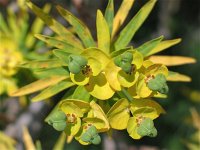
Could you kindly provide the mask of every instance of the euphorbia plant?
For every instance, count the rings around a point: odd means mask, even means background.
[[[58,93],[67,89],[66,93],[52,112],[45,120],[58,131],[64,131],[68,137],[68,142],[74,137],[82,144],[97,144],[101,141],[98,133],[107,132],[113,129],[120,130],[127,129],[130,136],[134,139],[139,139],[144,136],[155,137],[157,132],[153,122],[161,113],[165,113],[165,110],[155,101],[151,99],[155,97],[165,98],[168,91],[167,81],[190,81],[190,77],[175,72],[169,71],[166,66],[178,65],[196,62],[193,58],[177,56],[151,56],[180,42],[180,39],[168,40],[163,41],[163,36],[156,38],[145,43],[138,47],[131,46],[129,44],[135,34],[147,17],[155,5],[156,0],[149,0],[120,32],[119,31],[135,0],[124,0],[121,5],[116,15],[114,17],[114,5],[113,0],[109,0],[104,16],[100,10],[97,11],[96,23],[97,33],[97,43],[93,38],[88,28],[78,19],[72,14],[60,6],[56,7],[58,11],[72,27],[75,32],[74,34],[31,2],[27,1],[29,8],[49,26],[57,35],[53,37],[38,34],[34,36],[56,48],[53,50],[54,58],[41,61],[33,61],[22,64],[22,67],[32,68],[38,73],[45,77],[24,87],[11,94],[14,96],[20,96],[42,90],[32,101],[40,101],[49,98]]]

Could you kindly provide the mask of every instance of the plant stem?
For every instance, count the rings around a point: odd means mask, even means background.
[[[127,89],[126,91],[123,87],[121,91],[125,97],[130,101],[128,102],[132,102],[134,100],[132,96],[127,92]]]

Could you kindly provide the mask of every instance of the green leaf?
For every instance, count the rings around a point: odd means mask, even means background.
[[[84,101],[89,101],[90,97],[90,95],[87,90],[86,90],[84,86],[77,86],[77,87],[74,92],[72,96],[72,99],[80,99]]]
[[[33,102],[35,102],[39,101],[44,100],[51,97],[64,90],[71,87],[72,86],[74,86],[74,83],[66,80],[64,80],[62,81],[57,84],[47,88],[47,89],[44,90],[39,94],[32,99]]]
[[[133,50],[133,49],[132,45],[131,47],[127,47],[122,49],[120,49],[111,53],[111,56],[112,58],[117,56],[127,51]]]
[[[64,50],[58,49],[54,49],[56,50],[53,50],[54,55],[58,57],[65,65],[68,65],[70,53],[69,53]]]
[[[13,35],[14,39],[18,40],[21,38],[19,38],[21,31],[19,30],[21,30],[16,24],[17,22],[16,15],[12,9],[10,8],[7,9],[8,14],[7,21],[10,29],[12,33],[12,37]]]
[[[7,35],[11,34],[10,33],[9,29],[8,28],[7,24],[3,17],[1,13],[0,14],[0,31],[2,31]]]
[[[28,94],[41,90],[50,86],[56,84],[61,81],[67,78],[67,76],[54,76],[47,78],[38,80],[21,88],[16,91],[15,92],[10,95],[12,96],[20,96]]]
[[[97,16],[96,23],[97,31],[98,47],[99,49],[103,50],[103,52],[109,55],[110,49],[110,37],[109,28],[107,23],[102,14],[100,10],[98,10],[97,12]]]
[[[34,61],[26,62],[20,65],[20,67],[27,68],[35,69],[36,68],[44,68],[42,69],[47,68],[61,67],[62,65],[61,61],[57,59],[50,59],[52,60],[48,60]]]
[[[151,0],[143,6],[140,10],[126,26],[126,27],[121,31],[119,36],[114,44],[115,48],[115,50],[118,50],[123,48],[126,47],[133,37],[136,32],[140,27],[146,19],[149,14],[154,6],[156,1],[157,0]]]
[[[181,43],[181,39],[176,39],[172,40],[168,40],[160,42],[156,47],[152,50],[151,51],[148,55],[149,56],[164,50],[170,47],[179,43],[180,41]]]
[[[79,54],[83,51],[82,49],[75,46],[67,42],[58,40],[56,37],[52,37],[38,34],[36,34],[35,37],[43,41],[49,45],[53,47],[55,47],[59,49],[62,49],[69,53],[75,54]]]
[[[114,19],[112,34],[112,37],[113,39],[115,35],[118,31],[121,26],[124,22],[134,2],[134,0],[123,0],[121,5],[118,11],[117,12],[117,13]]]
[[[150,60],[155,63],[160,64],[162,63],[163,65],[170,66],[174,66],[188,64],[196,63],[196,59],[191,57],[177,56],[167,56],[157,55],[153,55],[155,56],[150,56],[149,60]]]
[[[169,71],[169,74],[167,78],[167,81],[178,82],[191,82],[192,79],[188,76],[183,74],[181,74],[177,72]]]
[[[34,44],[36,40],[33,35],[37,33],[37,34],[42,32],[42,31],[44,27],[44,23],[38,16],[34,21],[31,26],[31,28],[26,38],[26,39],[25,43],[26,47],[31,48]],[[44,8],[43,6],[43,10],[45,13],[49,13],[51,9],[51,5],[49,4],[45,4]],[[28,21],[27,22],[28,24]]]
[[[59,137],[54,146],[53,145],[53,150],[63,150],[64,148],[65,142],[66,144],[66,136],[64,132],[62,132]]]
[[[107,7],[106,8],[104,17],[105,17],[107,23],[109,28],[110,34],[112,33],[113,22],[114,14],[114,5],[113,0],[109,0],[108,3]]]
[[[61,67],[57,67],[53,68],[41,69],[38,69],[34,70],[34,75],[35,73],[38,77],[42,78],[46,78],[50,76],[64,76],[69,77],[69,70],[68,72],[67,68]]]
[[[78,19],[70,13],[70,12],[59,6],[56,7],[60,14],[74,27],[75,31],[83,42],[83,43],[87,49],[89,47],[94,47],[96,45],[88,28]]]
[[[142,53],[144,57],[149,56],[149,53],[161,42],[164,37],[165,36],[161,36],[159,37],[147,42],[140,46],[141,47],[135,48],[141,53]]]
[[[77,41],[77,38],[69,31],[61,24],[54,19],[50,16],[47,13],[43,12],[43,10],[38,7],[31,2],[29,1],[31,0],[26,0],[26,3],[31,10],[41,19],[46,23],[44,24],[47,24],[52,31],[53,29],[53,31],[61,36],[63,36],[67,37],[67,40],[74,41],[76,39]]]

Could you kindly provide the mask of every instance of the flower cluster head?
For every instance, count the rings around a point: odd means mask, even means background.
[[[57,49],[53,50],[54,58],[40,61],[38,60],[27,62],[21,66],[34,68],[36,74],[40,74],[43,78],[23,87],[12,94],[14,96],[18,96],[32,93],[41,90],[43,91],[33,98],[32,101],[38,101],[46,99],[68,88],[63,98],[45,120],[58,131],[64,131],[70,142],[73,137],[82,144],[86,145],[91,144],[99,144],[101,140],[99,133],[104,132],[109,132],[111,129],[122,130],[126,129],[130,136],[134,139],[139,139],[145,136],[154,137],[158,134],[153,122],[162,113],[166,111],[155,101],[151,99],[154,97],[165,98],[168,91],[167,81],[190,81],[190,77],[175,72],[169,71],[166,65],[170,66],[196,62],[193,58],[176,56],[175,58],[180,60],[171,62],[169,60],[174,58],[170,56],[151,56],[180,42],[180,39],[168,40],[163,41],[163,36],[156,38],[145,43],[138,47],[130,46],[129,44],[135,34],[147,17],[155,5],[156,0],[149,0],[120,32],[118,32],[134,2],[131,0],[123,0],[123,1],[116,15],[114,15],[114,5],[113,0],[109,0],[106,10],[104,14],[99,10],[97,12],[96,22],[97,34],[97,43],[93,38],[89,30],[85,24],[68,11],[60,6],[56,7],[59,12],[73,28],[75,33],[70,31],[31,2],[27,1],[29,8],[38,16],[57,34],[53,37],[44,35],[37,34],[36,37]]]

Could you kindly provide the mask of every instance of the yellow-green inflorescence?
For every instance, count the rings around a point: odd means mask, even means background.
[[[0,13],[0,45],[1,43],[0,50],[0,79],[1,83],[0,90],[0,95],[6,94],[10,95],[13,92],[18,88],[17,83],[17,78],[14,76],[18,73],[19,67],[19,66],[23,61],[28,60],[35,58],[38,58],[40,55],[35,52],[35,49],[38,48],[38,43],[42,44],[35,39],[33,34],[42,32],[44,25],[44,24],[39,18],[35,19],[32,26],[28,25],[29,21],[29,17],[28,10],[27,6],[25,4],[25,0],[19,0],[15,3],[17,3],[18,11],[16,12],[9,7],[7,7],[7,13],[5,18],[4,18],[2,13]],[[50,5],[46,4],[43,10],[48,13],[50,9]]]
[[[11,94],[14,96],[19,96],[32,93],[41,90],[43,91],[31,100],[38,101],[46,99],[66,89],[70,88],[52,112],[46,119],[49,124],[53,126],[56,130],[65,132],[69,142],[73,137],[81,143],[85,145],[92,144],[99,144],[101,140],[99,133],[106,132],[110,133],[111,129],[122,130],[126,129],[130,136],[134,139],[139,139],[145,136],[154,137],[158,134],[153,122],[159,115],[166,112],[152,97],[156,97],[165,98],[168,91],[167,81],[190,81],[189,77],[175,72],[169,71],[166,64],[177,65],[196,62],[193,58],[180,57],[179,63],[166,63],[166,57],[162,64],[158,63],[164,56],[157,56],[156,58],[152,55],[159,52],[180,42],[180,39],[168,40],[163,41],[163,36],[151,40],[138,47],[130,46],[129,44],[135,34],[147,17],[155,5],[156,0],[149,0],[120,32],[118,32],[134,2],[133,0],[123,0],[123,1],[116,15],[114,15],[114,5],[113,0],[109,0],[104,16],[100,10],[97,11],[96,23],[97,33],[97,42],[95,42],[87,26],[68,11],[59,6],[56,7],[59,12],[72,27],[75,30],[72,32],[66,28],[31,2],[27,1],[29,8],[49,26],[56,34],[54,37],[37,34],[36,37],[57,49],[53,50],[54,57],[48,60],[27,62],[25,66],[38,69],[40,74],[45,77],[24,87]]]

